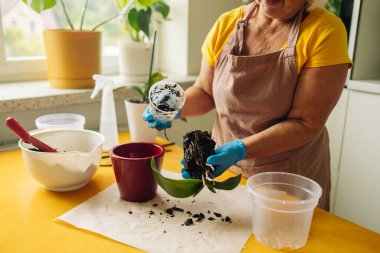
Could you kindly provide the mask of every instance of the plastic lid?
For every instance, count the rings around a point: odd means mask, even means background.
[[[35,120],[36,126],[39,129],[45,130],[48,129],[84,129],[85,121],[85,117],[81,115],[77,114],[65,113],[60,113],[58,114],[52,114],[46,115],[39,117]]]

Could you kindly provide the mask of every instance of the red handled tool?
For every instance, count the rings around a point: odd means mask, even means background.
[[[44,152],[57,152],[57,150],[53,148],[39,140],[29,134],[14,117],[10,117],[6,119],[6,123],[7,127],[11,129],[14,133],[15,132],[18,137],[25,142],[30,143],[41,151]]]

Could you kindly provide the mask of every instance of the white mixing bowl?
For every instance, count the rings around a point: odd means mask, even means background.
[[[47,130],[35,132],[30,134],[33,136],[59,151],[58,153],[42,152],[32,150],[33,146],[20,140],[18,144],[21,149],[24,162],[26,169],[32,176],[39,183],[48,190],[57,191],[69,191],[81,188],[87,184],[96,171],[100,164],[102,152],[102,146],[104,142],[104,137],[97,132],[88,130]]]

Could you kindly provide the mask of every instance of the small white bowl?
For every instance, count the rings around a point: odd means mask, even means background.
[[[42,152],[30,150],[33,146],[20,140],[18,144],[21,149],[24,162],[26,169],[32,176],[39,183],[45,188],[52,191],[69,191],[78,189],[87,184],[96,171],[100,164],[102,152],[102,146],[104,142],[104,137],[97,132],[88,130],[47,130],[31,133],[31,135],[44,142],[60,152],[55,153],[47,152]]]

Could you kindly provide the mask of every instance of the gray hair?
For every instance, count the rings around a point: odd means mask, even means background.
[[[306,0],[306,7],[308,11],[311,11],[312,10],[318,6],[322,6],[328,1],[326,0]],[[253,2],[256,0],[243,0],[242,1],[244,4],[248,4]]]

